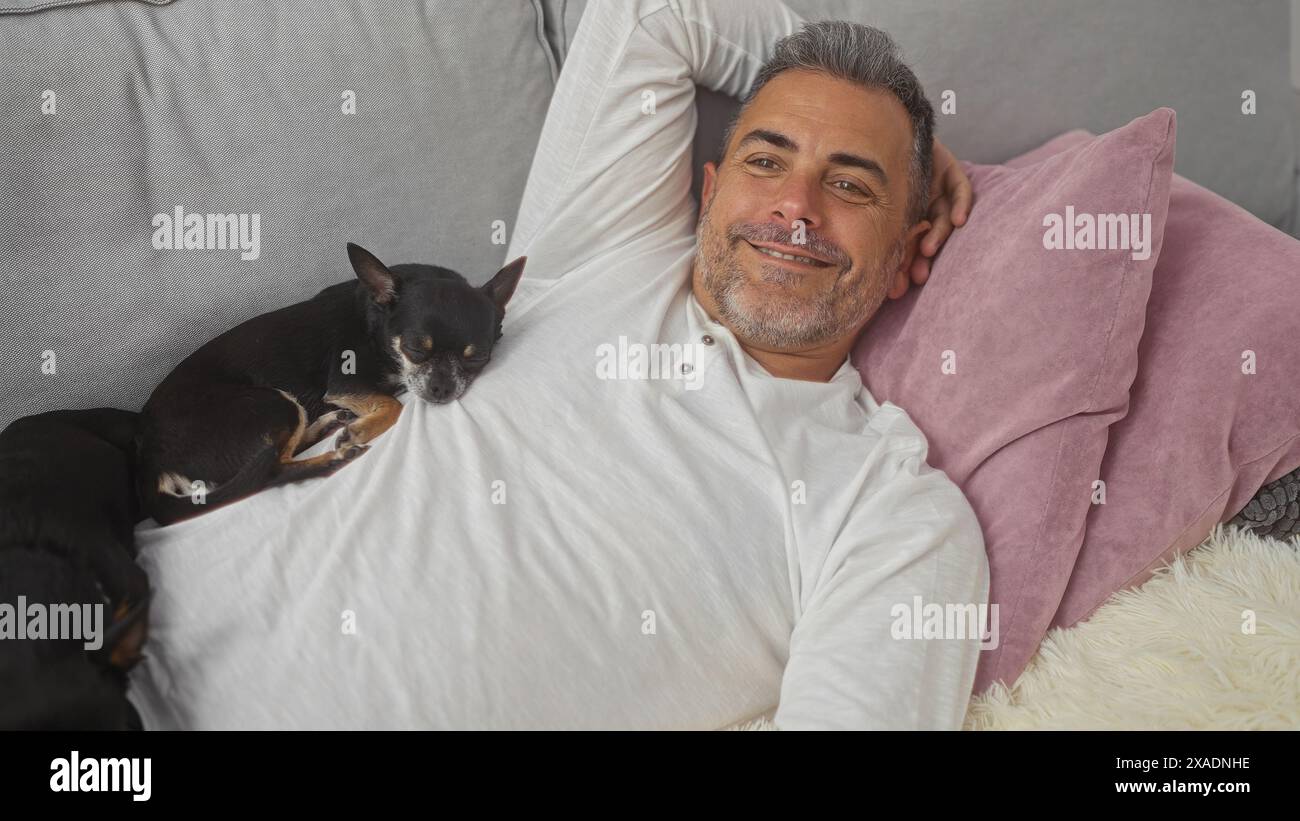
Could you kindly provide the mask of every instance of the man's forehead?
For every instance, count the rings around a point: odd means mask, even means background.
[[[910,119],[901,102],[888,90],[867,88],[827,74],[802,70],[791,70],[779,74],[766,83],[742,114],[735,131],[737,148],[745,137],[755,130],[782,135],[797,146],[799,151],[814,150],[823,156],[838,153],[872,157],[888,167],[900,161],[905,163],[910,151],[912,136]]]

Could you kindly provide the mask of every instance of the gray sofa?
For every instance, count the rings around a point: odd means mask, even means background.
[[[426,3],[188,0],[0,0],[0,273],[1,424],[40,410],[107,405],[136,410],[164,374],[201,343],[253,315],[295,302],[350,276],[343,243],[358,241],[391,262],[433,260],[483,282],[500,264],[551,93],[586,4],[577,0],[436,0]],[[957,111],[939,116],[939,136],[964,160],[1000,162],[1072,127],[1104,132],[1164,104],[1179,112],[1177,171],[1236,202],[1283,231],[1297,231],[1297,98],[1291,81],[1292,9],[1285,0],[1219,3],[1208,0],[987,0],[977,3],[954,0],[788,0],[805,18],[842,17],[881,26],[897,37],[936,104],[951,89]],[[167,248],[172,236],[157,219],[190,214],[244,215],[248,240],[257,214],[258,248]],[[696,163],[711,157],[735,101],[702,93]],[[1244,89],[1255,92],[1256,114],[1239,113]]]

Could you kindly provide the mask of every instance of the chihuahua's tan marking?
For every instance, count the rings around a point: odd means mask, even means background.
[[[298,420],[293,430],[262,434],[262,440],[269,446],[278,447],[280,459],[281,464],[293,461],[293,456],[305,447],[300,444],[306,435],[311,432],[307,426],[307,414],[305,409],[291,393],[277,389],[280,394],[293,404],[297,411]],[[202,482],[204,494],[213,493],[220,485],[216,482],[204,479],[194,480],[176,471],[162,471],[157,482],[157,491],[162,494],[179,498],[191,497],[194,493],[193,485],[195,481]]]
[[[298,411],[298,422],[295,428],[282,443],[280,447],[280,462],[292,461],[294,455],[298,450],[298,445],[307,428],[307,412],[294,396],[286,391],[277,389],[279,393],[292,403]]]
[[[322,454],[304,459],[293,460],[285,464],[291,464],[294,469],[300,469],[326,465],[332,462],[340,461],[350,457],[345,457],[344,452],[347,448],[340,448],[333,451],[329,451]],[[364,450],[364,448],[360,448],[357,450]]]
[[[347,426],[339,441],[339,447],[351,444],[366,444],[383,433],[395,424],[402,410],[403,404],[393,397],[385,394],[350,394],[330,395],[323,397],[327,403],[352,411],[358,418]]]
[[[143,657],[142,648],[147,639],[148,620],[146,616],[135,620],[117,640],[110,653],[109,661],[110,665],[120,670],[127,671],[134,667]],[[114,625],[127,619],[136,605],[131,602],[124,600],[114,612]]]
[[[298,445],[296,453],[300,453],[318,443],[340,427],[347,421],[354,417],[353,413],[344,409],[340,409],[323,414],[309,425]]]

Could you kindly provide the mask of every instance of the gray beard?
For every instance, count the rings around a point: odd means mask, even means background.
[[[749,277],[738,260],[740,237],[719,236],[708,221],[710,202],[701,216],[697,230],[697,257],[703,289],[710,295],[723,322],[742,340],[763,348],[796,350],[820,345],[852,333],[877,311],[887,294],[889,278],[902,261],[904,247],[901,239],[890,254],[887,263],[872,275],[853,282],[845,279],[846,270],[841,269],[830,286],[808,300],[769,290],[764,298],[754,294]],[[780,286],[786,276],[773,264],[764,273],[764,279]]]

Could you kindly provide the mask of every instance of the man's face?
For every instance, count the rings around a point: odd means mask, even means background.
[[[855,334],[887,296],[900,298],[908,288],[907,272],[928,222],[907,226],[912,131],[906,110],[895,96],[815,72],[791,69],[771,79],[746,109],[718,166],[706,163],[702,194],[704,205],[697,229],[696,294],[742,341],[768,350],[801,351]],[[807,257],[809,261],[781,259],[758,250],[763,246],[789,254]],[[796,221],[803,222],[804,244],[799,245]]]

